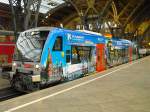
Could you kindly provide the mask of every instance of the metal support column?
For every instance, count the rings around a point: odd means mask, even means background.
[[[18,31],[22,31],[28,29],[28,28],[37,27],[38,18],[39,12],[41,1],[42,0],[9,0],[9,5],[10,3],[13,19],[14,31],[16,35]],[[25,24],[22,24],[23,23]]]
[[[24,4],[24,18],[25,16],[24,25],[24,30],[28,29],[29,28],[37,27],[38,18],[39,12],[41,1],[42,0],[23,0]]]
[[[13,21],[13,26],[15,38],[16,41],[17,37],[17,32],[21,30],[22,29],[20,23],[21,25],[20,17],[21,19],[21,14],[22,10],[21,5],[21,0],[9,0],[9,3],[11,8]]]

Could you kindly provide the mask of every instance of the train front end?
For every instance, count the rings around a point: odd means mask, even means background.
[[[18,38],[16,45],[16,49],[13,61],[12,67],[12,71],[10,75],[10,80],[12,87],[20,91],[32,90],[30,91],[36,90],[40,88],[41,76],[42,68],[40,62],[40,60],[44,44],[50,31],[48,28],[44,29],[40,29],[36,28],[38,29],[32,29],[21,33]]]

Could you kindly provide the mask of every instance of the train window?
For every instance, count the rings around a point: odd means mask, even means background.
[[[79,55],[79,52],[77,48],[79,46],[72,46],[72,58],[71,62],[72,64],[76,64],[81,62]]]
[[[70,61],[70,55],[66,55],[66,62],[69,63]]]
[[[62,51],[62,37],[58,36],[60,37],[57,37],[55,43],[54,44],[53,51]]]
[[[0,35],[0,42],[13,42],[14,40],[14,36],[12,36]]]
[[[45,41],[48,36],[49,32],[50,31],[41,31],[40,33],[40,37],[41,39],[45,39]]]
[[[66,62],[69,63],[71,59],[70,56],[70,50],[67,50],[66,53]]]
[[[74,64],[80,63],[83,62],[87,62],[91,60],[91,47],[83,46],[72,46],[72,58],[71,63]]]
[[[44,45],[49,33],[49,31],[41,31],[40,33],[40,37],[39,42],[42,48],[43,48]]]
[[[66,50],[66,54],[69,55],[70,55],[70,50]]]

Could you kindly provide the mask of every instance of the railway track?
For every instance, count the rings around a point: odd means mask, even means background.
[[[13,98],[26,94],[18,91],[17,91],[10,87],[6,87],[8,88],[1,89],[0,92],[0,102],[3,101]]]

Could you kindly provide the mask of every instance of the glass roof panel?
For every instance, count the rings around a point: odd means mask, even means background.
[[[52,9],[55,8],[60,5],[66,2],[63,1],[65,0],[42,0],[42,2],[40,8],[40,12],[42,13],[46,13]]]
[[[9,4],[9,1],[7,0],[0,0],[1,3]]]
[[[42,0],[40,8],[40,11],[38,12],[42,13],[46,13],[52,9],[55,8],[60,5],[66,2],[63,0]],[[9,4],[9,1],[7,0],[0,0],[1,3],[4,3]],[[23,2],[22,1],[22,3],[23,3]]]

